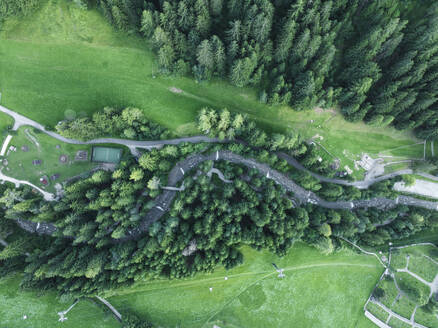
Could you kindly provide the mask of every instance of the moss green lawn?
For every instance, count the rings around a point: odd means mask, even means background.
[[[9,116],[3,113],[0,113],[0,138],[2,138],[2,140],[0,142],[3,143],[3,139],[7,134],[8,127],[12,125],[13,123],[13,119]]]
[[[438,245],[438,229],[432,229],[434,230],[425,231],[417,233],[410,237],[401,239],[399,240],[394,240],[393,242],[394,246],[399,246],[406,245],[414,243],[426,243],[424,242],[437,243]],[[383,250],[388,247],[381,247],[383,248],[378,248]]]
[[[411,325],[404,322],[392,316],[388,323],[392,328],[408,328],[412,327]]]
[[[0,278],[0,327],[17,328],[53,328],[51,327],[76,328],[80,327],[87,328],[120,328],[120,325],[112,315],[108,313],[91,301],[87,300],[81,300],[67,315],[68,320],[62,323],[58,322],[59,317],[57,313],[68,309],[72,302],[62,303],[56,298],[54,293],[49,292],[39,295],[35,292],[24,291],[20,290],[19,284],[21,277],[17,275]],[[24,315],[28,316],[26,320],[22,319]]]
[[[160,326],[169,327],[212,327],[214,323],[221,327],[290,327],[292,323],[300,327],[337,327],[373,327],[364,318],[363,306],[383,269],[373,257],[357,254],[350,251],[344,251],[328,256],[323,255],[315,249],[300,243],[295,245],[284,258],[279,258],[267,252],[260,252],[247,248],[243,249],[245,259],[244,264],[229,271],[219,268],[212,274],[203,274],[191,279],[140,283],[131,288],[119,291],[110,300],[117,308],[133,310]],[[275,263],[285,270],[286,278],[279,279],[271,263]],[[214,288],[211,293],[208,288]]]
[[[75,155],[78,150],[86,150],[89,154],[89,160],[91,156],[91,146],[85,145],[74,145],[61,142],[43,133],[36,133],[32,127],[24,126],[19,129],[17,134],[13,136],[10,144],[17,148],[17,152],[11,152],[6,158],[8,161],[8,170],[4,170],[4,174],[11,176],[15,178],[28,181],[40,187],[44,187],[48,192],[53,192],[55,183],[58,183],[89,170],[96,166],[96,163],[75,161]],[[54,181],[50,180],[50,185],[44,186],[39,180],[43,175],[49,178],[55,174],[59,175],[58,179]],[[68,155],[68,161],[64,164],[59,161],[61,155]],[[39,165],[32,165],[33,160],[40,160],[43,162]],[[24,152],[21,148],[23,146],[28,146],[28,151]],[[60,148],[56,148],[57,144]]]
[[[43,0],[39,11],[28,17],[8,20],[0,34],[0,89],[3,105],[50,127],[63,119],[66,111],[74,111],[77,115],[90,114],[108,105],[121,107],[135,106],[143,109],[148,117],[170,128],[178,135],[197,134],[194,120],[197,112],[204,106],[223,108],[246,113],[267,129],[276,131],[297,130],[307,138],[319,135],[318,142],[325,147],[324,156],[339,157],[344,165],[354,168],[353,163],[363,151],[375,156],[379,154],[399,159],[423,157],[423,145],[408,132],[400,132],[390,128],[375,128],[364,124],[346,122],[337,111],[320,111],[297,112],[286,106],[269,106],[259,103],[256,90],[248,88],[235,88],[225,82],[217,80],[206,83],[197,83],[189,78],[158,76],[155,58],[147,43],[133,34],[114,31],[96,9],[83,11],[67,0]],[[363,316],[363,306],[383,270],[374,258],[346,251],[327,256],[308,246],[297,244],[285,258],[279,258],[267,252],[259,252],[244,248],[245,260],[243,265],[227,272],[223,268],[210,275],[201,275],[186,280],[140,283],[129,289],[119,291],[109,299],[119,309],[132,309],[157,324],[168,327],[211,327],[214,323],[223,328],[246,327],[327,327],[372,328],[372,323]],[[18,292],[18,277],[0,280],[0,318],[10,327],[23,327],[21,319],[24,310],[34,315],[30,327],[58,327],[56,312],[65,309],[51,294],[38,298],[34,293]],[[39,133],[44,148],[44,171],[37,172],[30,166],[18,171],[18,163],[27,164],[31,159],[18,151],[10,157],[10,166],[14,177],[26,178],[35,183],[41,174],[61,173],[67,175],[76,175],[74,167],[59,172],[58,153],[52,152],[57,141]],[[94,305],[83,302],[74,309],[63,327],[77,327],[86,322],[88,327],[118,327],[112,318],[106,316]],[[21,128],[11,143],[32,145]],[[272,267],[272,261],[285,268],[286,278],[280,281]],[[9,119],[0,114],[0,129],[12,123]],[[77,148],[62,144],[62,152],[73,153]],[[35,157],[39,152],[35,147],[27,156]],[[170,91],[171,86],[184,91],[177,94]]]
[[[375,156],[381,152],[388,156],[420,158],[423,154],[423,148],[409,132],[400,132],[390,128],[377,128],[358,123],[348,123],[335,111],[316,111],[297,112],[286,106],[269,106],[259,103],[256,91],[252,89],[231,87],[227,82],[217,81],[197,84],[193,79],[161,76],[157,74],[156,62],[148,44],[135,35],[114,31],[96,9],[80,10],[74,3],[63,0],[44,0],[39,11],[29,17],[8,20],[0,34],[0,88],[3,104],[48,126],[52,126],[62,119],[66,110],[73,110],[78,114],[91,113],[107,105],[120,106],[132,105],[143,109],[150,118],[170,128],[178,135],[197,133],[193,121],[200,108],[207,105],[218,108],[227,107],[231,110],[247,113],[261,124],[270,129],[283,131],[292,128],[309,138],[318,134],[324,138],[320,142],[330,154],[341,159],[343,164],[354,168],[352,160],[356,159],[363,151]],[[171,87],[182,89],[182,93],[176,94],[169,91]]]

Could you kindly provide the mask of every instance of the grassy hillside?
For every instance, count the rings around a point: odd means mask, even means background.
[[[260,252],[245,248],[244,253],[245,260],[243,265],[229,271],[220,268],[212,274],[198,275],[193,279],[142,283],[132,288],[117,292],[110,300],[117,308],[134,310],[158,325],[166,327],[212,327],[214,323],[223,328],[242,327],[289,327],[291,323],[295,323],[300,327],[338,327],[373,327],[370,323],[363,319],[363,306],[367,298],[383,269],[374,258],[345,251],[329,256],[323,255],[313,248],[297,243],[284,258],[279,258],[267,252]],[[276,263],[280,268],[284,268],[286,276],[283,280],[278,277],[271,263]]]
[[[100,328],[119,328],[121,324],[110,314],[105,312],[97,305],[91,301],[86,300],[82,300],[66,315],[68,320],[62,323],[58,322],[59,317],[57,313],[68,309],[72,302],[62,303],[58,300],[52,292],[40,294],[36,292],[21,291],[19,286],[20,276],[14,276],[2,277],[0,280],[0,321],[1,327],[16,328],[30,327],[35,328],[49,328],[56,327],[71,328],[75,327]],[[22,318],[27,315],[26,319]]]
[[[24,18],[8,20],[0,34],[0,91],[3,95],[2,104],[51,127],[64,117],[65,110],[74,110],[77,115],[94,112],[106,105],[123,106],[132,105],[143,109],[150,118],[167,126],[180,135],[197,133],[193,121],[200,108],[207,105],[218,108],[227,107],[231,110],[247,113],[268,129],[281,130],[296,129],[308,138],[320,135],[319,142],[328,150],[325,154],[328,158],[339,157],[344,165],[354,168],[353,161],[360,153],[365,152],[376,156],[380,152],[385,151],[384,156],[422,157],[424,148],[407,132],[400,132],[390,128],[375,128],[361,124],[348,123],[335,111],[323,111],[297,112],[286,106],[269,106],[259,103],[256,90],[235,88],[225,82],[219,81],[198,84],[193,79],[158,76],[154,56],[145,42],[134,35],[114,31],[96,9],[84,11],[65,0],[46,0],[35,14]],[[182,89],[181,93],[170,92],[171,87]]]

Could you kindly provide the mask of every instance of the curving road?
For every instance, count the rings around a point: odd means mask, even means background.
[[[20,127],[25,125],[33,127],[60,141],[71,144],[87,145],[98,144],[105,144],[105,143],[122,145],[128,147],[133,155],[138,155],[137,148],[146,149],[160,148],[165,145],[177,145],[182,142],[197,143],[203,142],[214,143],[225,143],[230,141],[211,138],[204,136],[199,136],[185,137],[165,140],[147,141],[140,141],[116,138],[102,138],[85,141],[76,140],[67,138],[53,131],[47,131],[43,125],[11,110],[5,107],[0,105],[0,111],[14,118],[14,123],[13,130],[16,130]],[[311,171],[306,168],[293,157],[282,152],[276,152],[278,157],[287,161],[290,165],[299,170],[307,172],[314,177],[324,182],[356,187],[360,189],[365,189],[375,183],[401,175],[414,173],[413,170],[407,169],[398,171],[375,178],[352,182],[340,179],[326,177]],[[433,180],[438,181],[438,177],[423,173],[415,173]]]
[[[225,141],[215,138],[211,138],[204,136],[185,137],[166,140],[148,141],[140,141],[116,138],[100,138],[87,141],[83,141],[67,138],[55,132],[46,130],[44,126],[37,122],[32,120],[5,107],[0,105],[0,111],[14,118],[15,121],[12,130],[18,130],[19,127],[24,126],[31,126],[64,143],[81,145],[100,144],[119,144],[128,147],[133,152],[137,148],[146,149],[159,148],[165,145],[177,145],[183,142],[197,143],[204,142],[216,143]]]
[[[366,200],[342,201],[330,202],[319,197],[314,193],[303,188],[290,179],[285,175],[271,168],[267,165],[259,162],[251,158],[247,158],[229,151],[223,150],[208,155],[198,154],[192,155],[176,164],[169,173],[168,180],[168,186],[172,187],[176,187],[178,183],[182,181],[186,173],[193,169],[203,162],[209,160],[215,161],[222,160],[237,164],[243,165],[249,168],[257,169],[260,173],[268,177],[278,184],[282,186],[288,191],[293,193],[295,198],[302,204],[309,203],[326,208],[335,209],[348,209],[376,207],[376,208],[385,209],[400,205],[404,205],[422,207],[431,210],[438,210],[438,202],[434,202],[422,200],[407,196],[400,196],[395,199],[377,198]],[[146,215],[142,220],[138,228],[129,231],[127,236],[118,241],[125,241],[135,239],[148,230],[149,225],[158,220],[168,211],[176,194],[175,190],[164,190],[155,200],[155,205]],[[55,225],[48,223],[37,223],[21,220],[17,223],[24,229],[31,232],[37,232],[43,234],[52,234],[56,229]]]
[[[45,191],[31,183],[27,181],[21,180],[20,180],[4,175],[0,168],[0,180],[9,182],[15,184],[16,188],[19,188],[21,184],[29,185],[30,186],[35,189],[42,194],[45,200],[48,201],[53,201],[55,198],[53,194]]]
[[[344,201],[329,202],[319,197],[314,193],[303,188],[283,174],[253,159],[243,157],[229,151],[219,151],[210,155],[194,154],[176,164],[169,174],[168,179],[168,187],[175,188],[187,172],[207,160],[224,160],[229,162],[243,165],[249,168],[257,169],[261,174],[265,175],[294,194],[294,197],[302,203],[309,203],[330,209],[346,209],[374,207],[383,209],[393,207],[399,204],[404,205],[421,207],[432,210],[438,210],[438,203],[401,195],[397,199],[377,198],[366,200]],[[13,129],[17,130],[20,126],[29,125],[40,130],[52,137],[63,142],[73,144],[97,144],[108,143],[124,145],[130,149],[132,153],[136,154],[136,148],[143,148],[147,149],[156,148],[171,144],[177,145],[182,142],[190,142],[194,143],[205,142],[228,142],[213,138],[200,136],[154,141],[140,141],[112,138],[103,138],[86,141],[82,141],[66,138],[54,132],[46,130],[42,125],[0,105],[0,111],[12,116],[15,121]],[[161,218],[168,210],[176,194],[176,190],[166,189],[156,199],[156,206],[150,210],[140,224],[138,228],[128,232],[129,236],[125,237],[124,240],[133,239],[145,232],[151,223]],[[363,189],[368,188],[371,184],[398,176],[398,175],[412,173],[412,170],[403,170],[372,179],[352,182],[339,179],[328,178],[308,170],[294,158],[282,152],[275,153],[298,170],[305,171],[321,181],[357,187]],[[31,232],[37,232],[43,234],[53,234],[57,228],[51,223],[39,223],[23,220],[17,220],[18,224],[24,229]],[[0,174],[0,179],[18,183],[30,184],[25,181],[21,181],[5,176]],[[37,188],[47,200],[53,200],[52,194],[45,195],[45,192]]]
[[[294,158],[284,153],[280,152],[276,152],[277,156],[282,159],[286,160],[289,164],[299,170],[308,172],[312,176],[323,182],[338,184],[347,186],[351,186],[355,187],[359,189],[367,189],[373,184],[386,180],[391,179],[398,176],[406,174],[412,174],[415,172],[411,169],[398,170],[394,172],[369,179],[362,180],[358,181],[349,181],[345,180],[326,177],[311,171],[306,168]],[[435,181],[438,181],[438,177],[429,174],[423,173],[414,173],[416,174]]]

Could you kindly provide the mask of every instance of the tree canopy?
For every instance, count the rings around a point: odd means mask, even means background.
[[[260,89],[260,100],[264,102],[289,104],[296,110],[339,105],[346,118],[352,121],[364,120],[369,124],[380,126],[392,124],[399,129],[415,129],[419,138],[438,138],[438,29],[438,5],[429,0],[423,1],[390,0],[372,1],[346,0],[302,0],[284,1],[262,0],[175,0],[161,1],[115,0],[100,0],[101,5],[108,18],[119,28],[136,30],[150,40],[158,55],[158,61],[163,73],[185,74],[189,69],[198,81],[207,80],[216,76],[225,78],[238,87],[252,85]]]

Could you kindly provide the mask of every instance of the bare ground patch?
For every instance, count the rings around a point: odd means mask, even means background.
[[[170,91],[173,93],[179,94],[183,92],[183,90],[175,87],[170,87],[169,90]]]
[[[315,106],[314,111],[319,114],[322,113],[326,112],[331,113],[335,115],[338,113],[333,109],[325,109],[320,107],[316,107]]]
[[[398,191],[406,192],[415,194],[434,198],[438,198],[438,183],[428,181],[424,180],[416,179],[415,183],[411,186],[406,186],[404,182],[398,182],[394,184],[394,188],[397,192]]]

